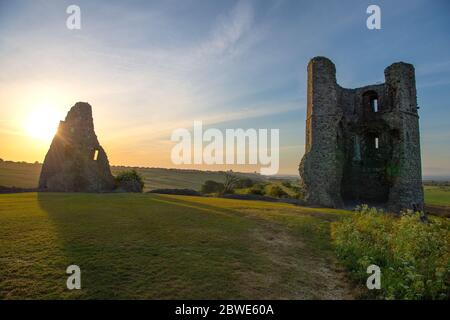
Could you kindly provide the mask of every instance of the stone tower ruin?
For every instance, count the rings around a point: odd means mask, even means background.
[[[337,83],[335,65],[326,57],[315,57],[308,64],[306,138],[305,139],[305,153],[299,168],[305,193],[305,199],[308,204],[337,208],[360,203],[383,205],[392,211],[397,212],[403,209],[423,210],[423,197],[418,110],[416,97],[415,74],[413,65],[401,62],[395,63],[385,69],[385,83],[372,85],[354,89],[341,88]]]

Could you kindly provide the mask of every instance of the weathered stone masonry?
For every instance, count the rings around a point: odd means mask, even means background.
[[[329,59],[322,57],[315,57],[308,64],[307,110],[305,152],[299,168],[305,192],[305,199],[308,204],[340,208],[346,203],[368,203],[385,204],[391,211],[398,211],[405,208],[423,210],[423,197],[419,130],[414,67],[410,64],[401,62],[390,65],[385,71],[385,83],[350,89],[340,87],[336,81],[336,70],[334,65]]]
[[[53,140],[44,161],[39,182],[39,189],[43,191],[76,192],[104,192],[113,190],[115,186],[114,178],[111,173],[108,159],[104,150],[100,145],[94,130],[92,114],[92,108],[88,103],[78,102],[69,111],[64,121],[60,121],[58,131]]]

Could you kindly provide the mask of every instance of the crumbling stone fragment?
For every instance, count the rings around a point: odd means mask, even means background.
[[[39,182],[39,189],[43,191],[72,192],[105,192],[113,190],[115,183],[110,168],[107,156],[100,144],[95,133],[92,115],[92,108],[88,103],[82,102],[77,102],[68,113],[64,121],[60,122],[58,130],[52,142],[43,164]]]

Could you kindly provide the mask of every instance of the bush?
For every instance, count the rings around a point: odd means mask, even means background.
[[[278,185],[271,185],[269,188],[268,193],[267,193],[269,196],[279,198],[286,197],[289,195]]]
[[[129,171],[125,171],[121,172],[117,175],[115,179],[116,183],[116,186],[118,190],[128,192],[134,192],[139,193],[143,191],[144,185],[143,179],[135,170],[131,170]]]
[[[265,189],[264,185],[260,184],[254,184],[249,190],[249,194],[257,195],[261,195],[261,196],[265,195]]]
[[[231,170],[225,173],[225,180],[223,184],[224,186],[223,194],[233,194],[238,182],[240,180]]]
[[[252,179],[248,178],[242,178],[238,180],[235,187],[238,188],[248,188],[252,187],[255,183]]]
[[[284,187],[288,188],[292,188],[292,185],[290,181],[284,181],[281,183]]]
[[[450,295],[450,222],[444,218],[431,217],[428,223],[421,222],[419,213],[405,212],[399,217],[394,217],[374,208],[365,205],[357,208],[356,213],[340,222],[332,223],[332,237],[339,258],[356,279],[364,283],[368,276],[366,272],[368,265],[375,264],[381,268],[381,290],[371,290],[378,298],[395,299],[448,299]]]
[[[201,192],[205,194],[214,193],[223,193],[224,189],[224,184],[212,180],[209,180],[205,181],[201,188]]]

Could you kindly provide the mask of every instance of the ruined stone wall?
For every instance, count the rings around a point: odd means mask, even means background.
[[[337,147],[338,139],[338,129],[339,121],[342,116],[342,110],[338,108],[338,88],[336,83],[335,68],[333,63],[327,59],[322,57],[318,57],[311,60],[308,67],[307,119],[306,128],[306,153],[300,165],[300,170],[303,182],[307,191],[305,195],[307,202],[313,205],[322,205],[332,207],[338,207],[342,205],[342,200],[340,194],[340,188],[343,163]]]
[[[421,164],[420,142],[419,121],[417,105],[415,74],[414,68],[411,64],[401,63],[394,63],[385,70],[386,85],[388,98],[392,106],[392,125],[398,129],[399,134],[395,152],[399,164],[398,171],[390,191],[389,200],[389,207],[393,210],[397,210],[403,208],[416,208],[422,211],[424,201],[423,194]]]
[[[347,93],[339,101],[340,106],[345,110],[343,119],[344,133],[345,140],[344,145],[344,151],[345,155],[344,160],[344,171],[342,183],[342,196],[344,201],[363,202],[371,203],[382,202],[386,202],[389,194],[389,188],[385,170],[386,160],[390,158],[390,140],[389,127],[383,118],[386,113],[386,108],[382,109],[381,106],[384,105],[384,84],[373,85],[355,89],[342,89],[340,90]],[[379,111],[374,112],[370,103],[370,97],[377,97]],[[378,139],[378,149],[376,148],[375,139]],[[351,101],[352,105],[351,110],[347,107]]]
[[[423,197],[421,177],[420,143],[414,73],[413,65],[398,62],[385,69],[386,83],[351,89],[342,88],[336,82],[334,63],[324,57],[317,57],[312,59],[308,66],[308,106],[307,111],[305,153],[299,168],[305,191],[305,200],[312,205],[339,207],[344,203],[363,203],[384,204],[394,211],[404,208],[423,209]]]
[[[39,183],[39,189],[43,191],[74,192],[101,192],[113,190],[115,185],[114,179],[111,173],[108,159],[104,150],[100,145],[94,130],[91,105],[79,101],[71,108],[66,117],[65,121],[61,121],[57,132],[46,155],[41,172]]]

